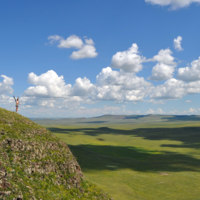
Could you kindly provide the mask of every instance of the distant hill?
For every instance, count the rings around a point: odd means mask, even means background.
[[[92,184],[86,181],[79,165],[67,145],[56,137],[49,131],[26,118],[16,113],[0,108],[0,200],[48,200],[89,199],[111,199],[103,191]]]
[[[33,119],[32,120],[36,122],[36,123],[49,125],[52,124],[57,125],[55,124],[62,125],[83,124],[97,124],[101,125],[106,124],[126,124],[149,123],[153,123],[172,122],[178,122],[189,121],[196,122],[200,121],[200,116],[198,115],[103,115],[103,116],[88,118],[57,118]]]

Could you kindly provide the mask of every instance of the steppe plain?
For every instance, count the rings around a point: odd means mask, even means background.
[[[196,200],[200,199],[200,116],[178,116],[156,115],[134,115],[130,116],[120,115],[105,115],[100,117],[90,118],[66,119],[31,119],[47,128],[60,138],[67,143],[79,163],[86,178],[101,188],[116,200],[184,200]]]

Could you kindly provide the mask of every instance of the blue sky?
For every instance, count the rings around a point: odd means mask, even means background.
[[[129,0],[123,1],[113,0],[107,1],[91,0],[83,1],[79,0],[57,1],[16,1],[0,1],[0,23],[1,27],[0,38],[0,106],[10,110],[15,110],[13,95],[20,96],[19,113],[29,117],[87,117],[108,114],[200,114],[199,98],[200,88],[200,42],[199,38],[200,32],[200,0],[140,0],[135,1]]]

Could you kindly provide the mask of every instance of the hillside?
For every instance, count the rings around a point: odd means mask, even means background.
[[[33,200],[58,199],[56,200],[65,199],[110,199],[105,193],[94,185],[86,181],[79,165],[66,144],[56,137],[49,131],[26,118],[16,113],[0,108],[0,199],[25,200]]]

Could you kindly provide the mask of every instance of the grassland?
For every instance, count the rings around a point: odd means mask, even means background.
[[[86,178],[100,187],[111,195],[116,200],[173,200],[200,200],[200,129],[199,116],[105,116],[98,118],[86,119],[60,119],[52,120],[44,119],[35,121],[45,126],[57,136],[68,144],[72,152],[78,161]]]
[[[84,179],[80,167],[66,144],[56,137],[49,131],[17,113],[0,108],[0,200],[44,200],[73,200],[82,199],[111,200],[111,198],[102,190]]]

